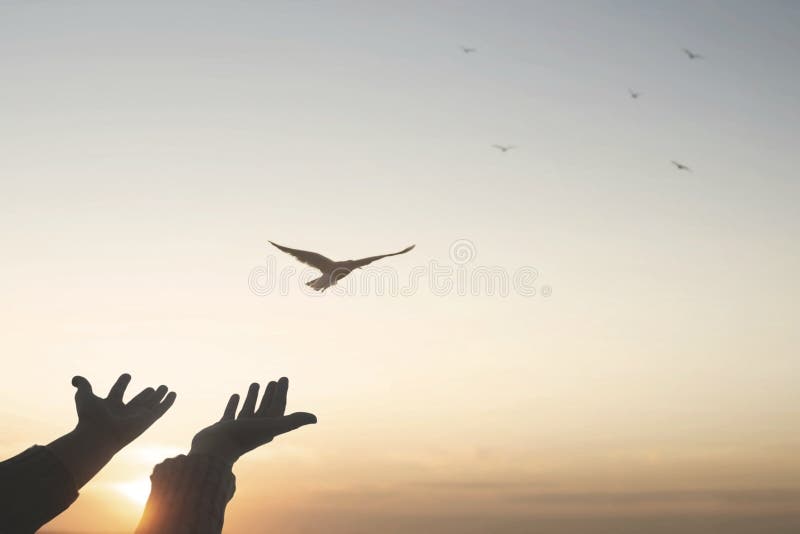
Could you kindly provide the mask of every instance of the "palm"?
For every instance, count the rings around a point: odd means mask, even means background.
[[[167,386],[160,386],[156,389],[147,387],[125,404],[122,397],[131,379],[129,374],[122,374],[112,387],[106,398],[101,398],[94,394],[88,381],[80,376],[73,378],[73,385],[78,388],[74,398],[79,419],[78,427],[90,429],[105,435],[118,442],[120,447],[127,444],[140,435],[168,410],[176,398],[174,392],[167,394]]]
[[[271,441],[274,437],[308,424],[316,423],[316,417],[309,413],[301,412],[285,415],[288,381],[285,377],[276,382],[272,381],[268,384],[260,405],[256,408],[259,387],[258,383],[252,383],[238,416],[235,412],[239,402],[239,395],[235,394],[231,396],[220,421],[209,426],[199,432],[192,441],[192,452],[196,454],[209,454],[217,456],[232,464],[243,454]]]

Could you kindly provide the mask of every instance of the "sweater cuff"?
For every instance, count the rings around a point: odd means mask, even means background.
[[[229,466],[215,457],[204,455],[182,455],[168,459],[155,467],[151,479],[151,493],[138,532],[221,532],[226,506],[235,493],[235,478]]]
[[[41,524],[56,516],[71,505],[78,498],[78,491],[71,474],[54,453],[44,446],[36,445],[2,463],[2,472],[7,481],[16,484],[16,490],[4,496],[2,519],[0,523],[0,531],[9,527],[11,532],[33,531]]]

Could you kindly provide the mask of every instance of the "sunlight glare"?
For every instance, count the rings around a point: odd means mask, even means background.
[[[149,478],[144,477],[133,481],[118,483],[114,485],[116,492],[117,491],[132,501],[143,506],[146,502],[150,492],[151,486]]]

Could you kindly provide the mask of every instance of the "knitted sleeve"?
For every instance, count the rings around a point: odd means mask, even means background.
[[[217,534],[221,533],[226,505],[233,496],[235,489],[235,478],[229,466],[211,456],[197,455],[186,456],[182,455],[167,460],[156,466],[151,477],[151,493],[135,534]]]
[[[42,526],[70,506],[78,498],[78,492],[71,475],[57,457],[48,448],[41,446],[33,446],[18,455],[0,463],[0,534],[27,534],[35,532]]]

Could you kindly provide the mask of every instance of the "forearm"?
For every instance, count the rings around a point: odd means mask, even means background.
[[[217,534],[221,533],[226,505],[232,497],[235,490],[235,479],[229,465],[212,456],[192,454],[169,459],[156,466],[151,477],[151,493],[135,534]]]
[[[66,468],[71,474],[77,489],[81,488],[99,472],[111,459],[118,450],[118,447],[111,443],[107,437],[103,435],[85,428],[77,427],[76,429],[48,444],[47,448],[58,457]]]
[[[4,534],[33,532],[65,510],[78,497],[78,490],[99,472],[113,456],[116,450],[108,439],[84,428],[77,428],[45,446],[35,446],[0,464],[0,531]]]
[[[0,531],[4,534],[25,534],[32,533],[66,509],[79,495],[71,474],[58,457],[46,447],[35,446],[14,457],[0,463]]]

